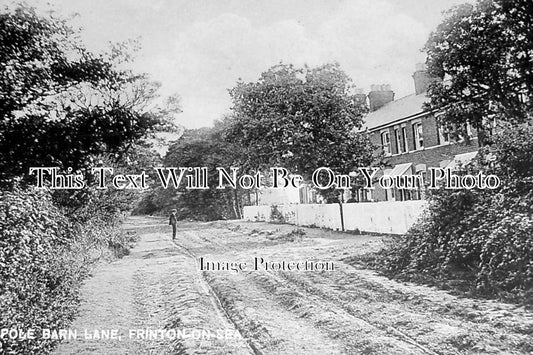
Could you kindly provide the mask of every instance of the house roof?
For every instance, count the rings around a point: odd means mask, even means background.
[[[365,118],[365,123],[362,127],[371,130],[405,118],[415,116],[424,113],[423,105],[425,101],[427,101],[426,93],[417,95],[413,94],[391,102],[386,104],[377,110],[369,113]]]

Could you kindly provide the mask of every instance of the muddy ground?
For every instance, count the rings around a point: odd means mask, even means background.
[[[186,222],[179,225],[177,240],[173,242],[167,220],[149,217],[133,217],[123,227],[130,233],[137,233],[141,239],[129,255],[112,263],[99,266],[82,289],[82,308],[71,329],[78,335],[63,341],[56,353],[61,354],[526,354],[533,353],[533,314],[518,306],[492,301],[461,298],[433,288],[392,281],[369,270],[348,265],[343,260],[351,256],[377,250],[383,246],[381,237],[349,234],[310,228],[238,221],[199,223]],[[294,269],[297,261],[303,269],[305,260],[320,268],[333,265],[333,270],[264,270],[264,263],[254,270],[254,258],[275,262],[268,267],[278,269],[281,262]],[[242,270],[200,271],[200,258],[221,268],[226,263],[241,263]],[[113,329],[120,335],[108,340]],[[94,339],[95,330],[104,339]]]

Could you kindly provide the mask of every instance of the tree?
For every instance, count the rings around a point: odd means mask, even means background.
[[[176,190],[172,185],[167,189],[159,188],[152,191],[142,201],[138,212],[144,213],[177,208],[179,217],[183,219],[188,218],[196,220],[234,219],[241,218],[243,201],[245,195],[240,187],[236,188],[216,189],[218,182],[218,172],[215,168],[220,167],[228,169],[232,166],[242,168],[240,162],[241,156],[239,147],[222,140],[222,133],[225,126],[224,121],[216,121],[215,127],[190,130],[186,130],[180,139],[170,147],[163,161],[166,167],[207,167],[209,189],[186,189],[184,183]]]
[[[445,80],[433,83],[428,90],[430,101],[427,109],[443,112],[439,119],[448,126],[461,127],[467,122],[482,131],[486,129],[492,119],[513,124],[524,122],[531,117],[533,98],[533,2],[526,0],[480,0],[474,5],[466,4],[450,9],[446,18],[431,35],[425,47],[428,57],[427,61],[429,74]]]
[[[356,131],[361,128],[366,107],[364,101],[360,101],[351,93],[352,81],[340,68],[338,64],[329,64],[314,68],[296,68],[291,65],[279,64],[264,72],[257,82],[247,83],[240,81],[230,92],[233,102],[232,115],[229,119],[225,135],[226,140],[240,145],[244,149],[248,168],[267,169],[272,166],[282,166],[294,173],[302,174],[305,178],[309,178],[313,171],[322,166],[329,167],[339,173],[347,173],[359,166],[367,166],[372,160],[373,148],[367,136]]]
[[[426,46],[429,73],[445,80],[430,85],[428,108],[441,112],[440,120],[451,128],[461,128],[467,121],[483,133],[492,119],[496,119],[510,127],[491,136],[491,146],[482,148],[477,158],[456,174],[480,173],[497,175],[502,183],[495,189],[435,189],[429,194],[427,211],[405,235],[396,239],[378,255],[376,265],[390,274],[413,280],[440,281],[464,279],[462,286],[473,292],[507,298],[530,304],[532,300],[533,272],[532,268],[533,200],[533,131],[531,126],[519,124],[531,120],[533,87],[532,65],[533,47],[533,3],[527,1],[481,0],[475,5],[465,4],[452,9],[444,21],[431,36]]]
[[[29,166],[57,166],[61,168],[88,169],[94,162],[94,157],[102,154],[111,153],[120,158],[133,144],[141,142],[158,130],[172,129],[171,114],[179,111],[174,97],[165,108],[149,108],[148,103],[156,97],[157,84],[150,83],[144,75],[135,75],[130,71],[117,69],[116,61],[125,60],[128,55],[121,46],[114,47],[109,55],[96,55],[86,50],[78,37],[78,32],[72,29],[65,20],[51,16],[41,16],[32,8],[19,6],[14,9],[6,8],[0,15],[0,124],[0,184],[9,185],[16,177],[27,177]]]
[[[81,190],[49,190],[25,186],[29,166],[56,166],[62,169],[85,170],[100,163],[122,172],[137,172],[157,159],[149,148],[149,139],[157,130],[172,129],[171,115],[179,111],[179,101],[173,96],[164,107],[153,107],[158,86],[143,75],[136,75],[129,71],[117,69],[117,62],[127,59],[128,54],[121,45],[113,47],[110,54],[96,55],[86,50],[66,21],[51,15],[41,16],[32,8],[20,7],[0,9],[0,279],[0,309],[0,328],[41,329],[66,328],[75,315],[79,300],[79,288],[95,262],[101,259],[108,247],[116,257],[126,254],[134,240],[119,228],[121,212],[130,209],[136,194],[113,189],[99,190],[90,184]],[[59,340],[37,337],[23,341],[19,339],[2,340],[0,352],[14,354],[48,354]]]

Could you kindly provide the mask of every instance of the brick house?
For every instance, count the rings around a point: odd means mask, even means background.
[[[425,174],[428,167],[444,167],[455,164],[459,161],[465,163],[471,160],[479,150],[479,146],[476,132],[466,127],[470,140],[452,141],[449,136],[438,124],[434,113],[424,110],[423,105],[427,98],[425,92],[432,79],[428,76],[423,64],[418,64],[413,75],[415,87],[415,93],[394,101],[394,94],[388,85],[373,85],[368,95],[370,111],[365,120],[365,127],[371,135],[371,140],[385,155],[386,166],[378,172],[376,178],[383,174],[394,175]],[[417,189],[384,189],[377,187],[371,191],[361,191],[353,198],[357,201],[417,200],[424,198],[424,185]]]
[[[423,106],[427,100],[426,91],[429,84],[433,79],[428,76],[424,64],[418,64],[413,75],[415,89],[415,93],[394,101],[394,94],[389,85],[372,85],[368,96],[361,91],[356,93],[356,99],[368,102],[370,111],[365,118],[364,129],[368,131],[372,141],[385,156],[385,164],[375,176],[376,180],[384,174],[391,176],[420,174],[424,176],[429,167],[450,167],[467,163],[477,154],[479,147],[476,131],[467,127],[469,140],[452,141],[451,137],[438,125],[435,113],[425,110]],[[419,200],[425,198],[425,187],[421,186],[417,189],[382,189],[376,184],[374,190],[360,189],[353,191],[345,190],[341,197],[343,202],[393,201]],[[292,204],[312,204],[325,202],[313,187],[307,184],[296,190],[289,193],[280,190],[272,191],[266,189],[251,197],[251,205]]]

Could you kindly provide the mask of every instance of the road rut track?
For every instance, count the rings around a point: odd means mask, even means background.
[[[364,323],[363,325],[359,324],[362,328],[373,328],[384,332],[387,336],[391,336],[400,342],[404,343],[404,347],[396,342],[395,348],[399,349],[398,355],[404,353],[408,350],[410,354],[420,353],[434,355],[440,354],[429,349],[395,328],[384,329],[364,319],[358,317],[341,307],[335,307],[336,309],[332,311],[332,317],[339,317],[341,312],[344,318],[349,318],[355,321],[355,323]],[[210,284],[203,273],[200,273],[202,279],[211,292],[214,300],[219,307],[220,311],[224,313],[226,317],[239,331],[243,336],[248,333],[246,329],[231,317],[227,309],[228,305],[224,306],[221,300],[221,296]],[[209,239],[201,235],[198,237],[203,241],[215,245],[221,251],[228,252],[232,250],[221,243]],[[269,277],[280,285],[290,280],[281,278],[273,273],[268,272],[259,274]],[[316,296],[304,293],[300,291],[298,294],[302,299],[311,300],[307,303],[316,304],[318,300]],[[187,255],[196,260],[197,256],[185,246],[175,241],[174,244],[184,251]],[[365,346],[364,344],[359,343],[354,346],[349,345],[350,342],[346,338],[347,346],[346,352],[351,352]],[[261,353],[251,340],[246,340],[255,354]],[[285,309],[301,316],[294,306],[288,305]],[[329,328],[330,332],[329,336],[334,339],[340,335],[336,330],[333,334],[331,325]],[[266,290],[272,293],[274,288],[268,286]],[[382,337],[383,344],[387,343],[386,339]],[[261,286],[265,286],[264,283],[256,282]],[[332,307],[322,306],[324,310]],[[375,338],[374,334],[371,338]],[[283,301],[278,302],[283,304]],[[254,279],[253,274],[251,278]]]
[[[301,304],[320,304],[323,309],[331,308],[330,311],[338,315],[342,314],[344,316],[351,318],[357,323],[363,323],[370,327],[378,329],[402,342],[407,343],[419,349],[423,354],[436,355],[440,355],[440,353],[432,350],[426,346],[421,344],[406,334],[391,326],[384,327],[380,324],[373,322],[371,319],[355,314],[344,304],[335,300],[335,299],[311,292],[300,284],[288,277],[286,273],[263,272],[263,275],[267,275],[273,279],[278,283],[278,288],[285,287],[286,282],[288,282],[295,288],[292,288],[292,292],[297,294],[299,298],[305,301]],[[289,310],[297,308],[295,302],[289,309]]]
[[[204,274],[196,267],[199,283],[209,296],[214,309],[216,310],[221,320],[225,321],[238,331],[240,335],[247,345],[251,353],[257,355],[264,355],[253,342],[249,338],[244,336],[245,331],[234,321],[220,300],[219,296],[211,286],[204,276]],[[186,247],[182,245],[175,240],[172,240],[173,244],[191,258],[192,258],[195,264],[197,263],[197,257]]]
[[[170,353],[219,354],[366,354],[533,354],[533,313],[505,304],[458,297],[441,290],[390,280],[370,270],[349,264],[349,257],[378,249],[383,245],[380,237],[356,236],[315,229],[305,229],[304,239],[289,240],[285,237],[294,233],[295,226],[249,223],[240,221],[209,223],[183,222],[178,230],[178,239],[171,243],[168,222],[163,219],[131,218],[129,230],[136,230],[141,237],[129,256],[102,266],[84,289],[86,303],[82,316],[76,324],[77,328],[111,326],[121,329],[144,327],[167,329],[227,330],[241,336],[234,340],[213,338],[203,343],[195,339],[184,339],[172,344],[165,344],[143,340],[114,343],[101,342],[82,344],[72,341],[63,353],[77,353],[69,350],[82,347],[88,353],[161,353],[168,347]],[[268,261],[321,259],[334,261],[335,272],[274,271],[252,270],[253,257],[263,257]],[[197,265],[200,255],[211,261],[252,261],[244,272],[222,271],[201,271]]]
[[[333,260],[341,264],[342,268],[350,269],[350,273],[340,272],[332,275],[332,282],[321,284],[319,273],[312,273],[312,278],[303,277],[308,273],[282,272],[265,276],[267,281],[255,278],[254,282],[269,293],[288,282],[292,291],[298,290],[300,294],[292,295],[293,302],[283,304],[284,309],[300,316],[305,315],[299,308],[298,303],[304,304],[319,302],[328,309],[354,320],[363,321],[388,336],[415,348],[405,353],[440,354],[475,353],[481,354],[521,354],[528,353],[532,341],[527,339],[533,327],[531,313],[514,306],[490,301],[460,298],[442,290],[398,282],[378,275],[371,270],[357,268],[343,261],[349,253],[359,253],[356,249],[347,252],[330,240],[326,243],[321,239],[307,243],[263,243],[262,238],[267,233],[255,233],[252,237],[258,237],[250,243],[250,232],[243,228],[238,230],[228,228],[231,232],[207,228],[201,231],[196,243],[192,246],[199,254],[203,251],[208,252],[206,256],[226,260],[239,260],[247,253],[259,253],[266,258],[283,259],[305,255],[309,257],[321,256],[323,251],[330,255],[336,255]],[[237,233],[241,235],[250,248],[240,245],[234,248]],[[330,332],[327,337],[338,339],[344,336]],[[326,330],[318,321],[313,325],[322,330]],[[325,248],[331,246],[336,248],[333,254]],[[274,279],[277,283],[268,287],[269,279]],[[284,303],[283,297],[277,297],[276,303]],[[256,229],[256,224],[251,223],[246,227]],[[264,226],[270,230],[279,226]],[[227,278],[227,282],[235,282],[235,279]],[[364,309],[366,303],[371,306],[368,310]],[[337,297],[345,292],[347,297]],[[346,236],[346,240],[357,237]],[[249,278],[254,279],[247,273],[243,273]]]
[[[401,284],[391,285],[387,288],[379,282],[386,282],[379,276],[346,265],[346,270],[352,272],[341,279],[348,284],[341,288],[337,288],[336,279],[327,279],[332,284],[327,285],[314,278],[308,280],[295,274],[283,272],[277,273],[276,276],[290,282],[294,287],[321,298],[326,304],[330,303],[336,305],[354,316],[365,320],[376,327],[393,333],[432,354],[457,354],[457,349],[450,344],[454,341],[453,329],[459,329],[462,334],[472,334],[476,332],[490,337],[481,339],[484,344],[495,348],[500,337],[508,337],[510,341],[504,353],[522,353],[519,346],[513,346],[525,341],[533,328],[533,315],[518,311],[514,322],[522,322],[521,327],[516,327],[516,323],[501,322],[500,318],[490,319],[492,312],[484,302],[474,303],[477,310],[475,314],[471,314],[471,309],[461,310],[459,304],[453,303],[460,301],[468,304],[475,301],[458,299],[441,291],[435,290],[438,295],[448,296],[447,298],[436,300],[415,292],[405,293],[395,287],[404,288]],[[374,309],[367,313],[363,305],[376,303],[376,295],[382,297],[378,318]],[[367,298],[368,290],[378,290],[371,298]],[[400,320],[401,330],[395,326],[395,320]],[[469,351],[475,351],[475,344]],[[512,309],[512,305],[507,305],[507,309]],[[426,328],[429,319],[430,329]],[[409,319],[407,327],[404,320]],[[468,350],[467,346],[463,351]]]

